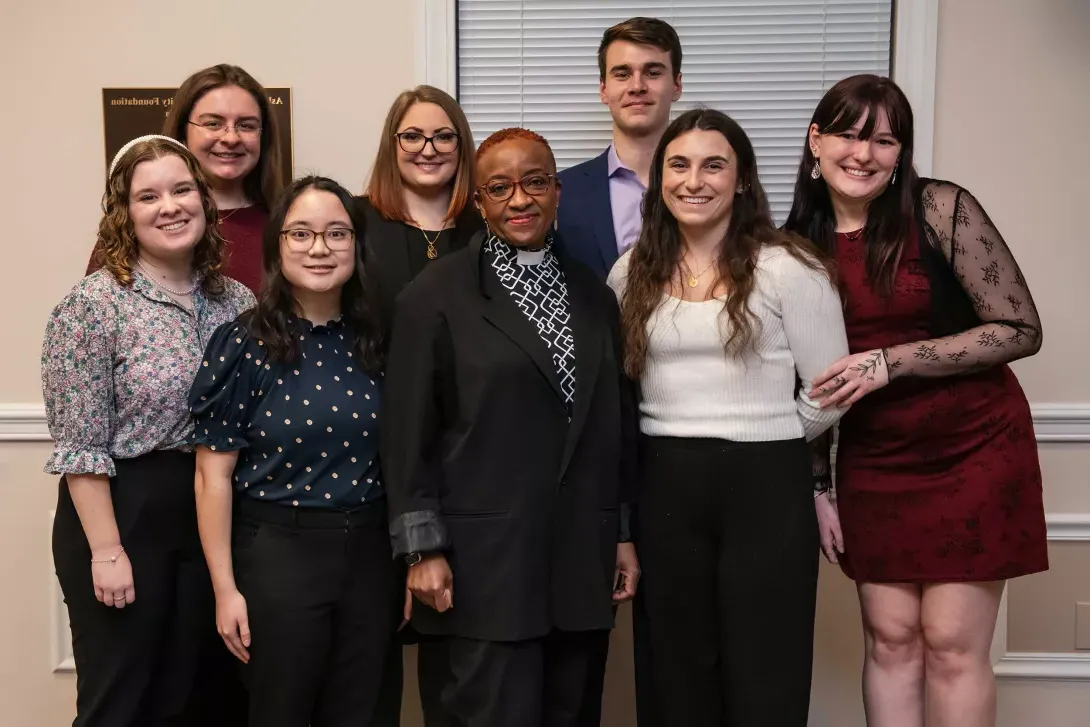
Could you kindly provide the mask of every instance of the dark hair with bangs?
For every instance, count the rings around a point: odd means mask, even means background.
[[[887,114],[892,134],[901,145],[894,179],[868,206],[864,235],[866,242],[866,267],[871,284],[880,295],[888,297],[892,293],[893,280],[915,213],[915,195],[919,179],[913,165],[913,116],[910,103],[900,88],[889,78],[867,74],[844,78],[827,92],[817,106],[807,131],[795,185],[793,203],[784,228],[809,239],[830,257],[835,256],[836,234],[836,217],[824,178],[812,179],[811,172],[816,161],[809,144],[810,128],[816,124],[819,135],[836,134],[852,129],[862,118],[866,119],[859,132],[860,139],[869,139],[876,129],[880,110]]]
[[[307,176],[294,181],[284,191],[272,210],[263,234],[263,256],[266,284],[255,307],[243,314],[240,319],[250,334],[263,340],[271,361],[292,362],[299,360],[301,350],[290,320],[298,308],[292,285],[283,274],[281,263],[281,232],[286,217],[295,201],[307,190],[327,192],[337,197],[348,216],[355,234],[354,252],[355,262],[354,270],[341,290],[342,317],[356,336],[352,351],[353,360],[363,369],[374,376],[381,371],[384,363],[384,340],[370,267],[371,261],[364,240],[366,223],[363,213],[345,188],[333,180],[318,176]]]

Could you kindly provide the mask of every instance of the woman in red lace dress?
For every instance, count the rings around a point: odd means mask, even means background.
[[[1029,289],[1008,246],[979,203],[968,191],[950,182],[918,178],[912,166],[913,132],[911,107],[901,90],[891,80],[870,75],[847,78],[834,86],[819,103],[810,126],[787,227],[810,238],[838,261],[851,354],[814,379],[811,396],[823,398],[825,406],[852,405],[841,421],[837,452],[835,505],[820,477],[815,489],[824,552],[858,583],[866,645],[863,688],[868,724],[874,727],[937,725],[989,727],[995,724],[995,689],[989,651],[1004,581],[1048,568],[1040,469],[1029,404],[1008,362],[1037,353],[1042,343],[1041,323]]]
[[[280,195],[283,185],[276,120],[271,111],[266,91],[249,73],[237,66],[221,64],[195,72],[179,87],[164,125],[163,133],[184,143],[198,159],[218,210],[218,230],[227,243],[227,255],[222,273],[244,284],[256,294],[260,292],[263,279],[261,238],[272,205]],[[89,261],[87,275],[102,266],[97,245]]]

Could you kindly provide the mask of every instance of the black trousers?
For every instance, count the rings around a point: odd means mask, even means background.
[[[819,546],[808,450],[803,440],[743,443],[722,440],[645,437],[641,447],[641,468],[637,508],[637,545],[643,573],[641,583],[651,664],[640,664],[641,673],[649,677],[655,693],[641,702],[656,709],[655,725],[697,727],[806,727],[809,707]]]
[[[61,477],[52,537],[55,568],[68,609],[77,677],[77,714],[74,727],[203,727],[207,725],[239,725],[244,718],[246,697],[230,655],[216,632],[214,598],[198,536],[193,489],[195,460],[192,454],[159,451],[131,459],[115,459],[116,476],[110,480],[113,507],[121,539],[133,571],[135,602],[119,610],[96,601],[92,579],[89,547],[65,478]]]
[[[425,705],[425,727],[578,727],[588,694],[588,672],[600,663],[602,637],[609,632],[572,632],[554,631],[542,638],[515,642],[491,642],[452,637],[424,637],[419,644],[419,652],[422,701]]]
[[[349,512],[306,510],[244,498],[238,502],[232,547],[237,586],[247,602],[251,634],[250,661],[243,669],[250,693],[249,725],[258,727],[395,727],[399,721],[401,698],[400,646],[394,638],[403,602],[403,582],[399,582],[389,540],[385,502],[381,500]]]

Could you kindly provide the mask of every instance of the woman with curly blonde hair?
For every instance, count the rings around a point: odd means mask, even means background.
[[[134,140],[121,149],[110,167],[98,235],[104,266],[79,282],[52,312],[45,331],[42,359],[43,390],[54,449],[44,470],[61,475],[53,535],[53,555],[68,611],[77,673],[77,725],[217,724],[216,698],[211,691],[223,684],[212,665],[216,636],[212,591],[198,536],[193,489],[195,463],[190,442],[193,428],[186,398],[205,345],[214,329],[254,303],[253,295],[243,285],[220,274],[224,243],[215,229],[216,209],[197,159],[180,143],[167,137],[151,136]]]

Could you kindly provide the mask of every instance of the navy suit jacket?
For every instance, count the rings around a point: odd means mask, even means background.
[[[558,176],[561,182],[561,197],[557,217],[560,241],[563,251],[593,270],[603,282],[618,258],[610,195],[607,150],[597,157],[562,171]]]

